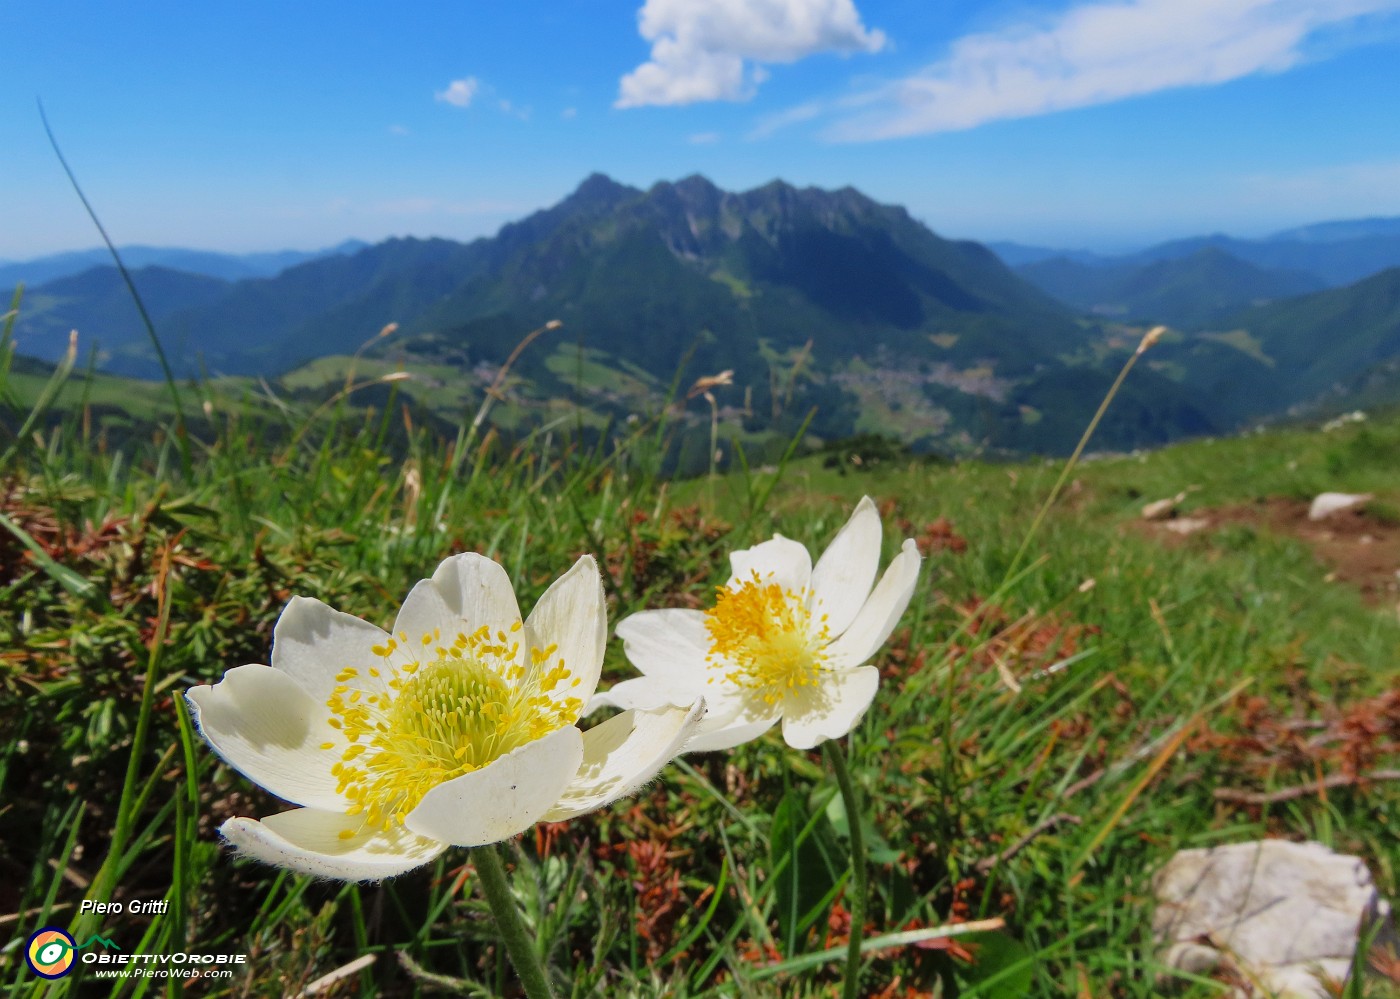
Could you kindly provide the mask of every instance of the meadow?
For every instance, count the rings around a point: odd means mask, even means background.
[[[728,574],[728,554],[781,532],[820,553],[865,494],[879,505],[886,563],[909,536],[926,557],[912,603],[875,663],[882,679],[874,704],[845,742],[860,813],[850,815],[823,753],[792,750],[775,733],[731,751],[685,755],[637,796],[570,822],[545,824],[505,845],[513,896],[558,996],[839,996],[851,915],[851,833],[859,832],[870,875],[861,996],[941,997],[1222,995],[1226,984],[1168,972],[1153,952],[1151,875],[1178,849],[1274,836],[1314,839],[1367,860],[1384,895],[1398,895],[1400,784],[1393,780],[1400,743],[1400,622],[1394,578],[1354,579],[1264,514],[1327,489],[1375,493],[1364,527],[1381,544],[1400,530],[1400,413],[1330,429],[1296,427],[1080,461],[1041,519],[1064,461],[938,463],[879,448],[805,453],[799,440],[779,463],[674,482],[661,473],[670,428],[664,411],[588,446],[561,430],[502,438],[487,421],[444,440],[407,420],[392,392],[381,408],[217,400],[181,430],[170,411],[151,437],[105,448],[81,403],[32,420],[58,394],[15,389],[6,340],[0,519],[0,985],[10,995],[520,995],[468,849],[452,849],[425,868],[381,883],[341,884],[234,859],[215,833],[226,818],[278,812],[278,801],[221,763],[194,731],[181,692],[241,664],[267,662],[274,622],[292,596],[309,596],[386,627],[412,585],[451,553],[478,552],[502,563],[525,609],[583,553],[602,567],[610,624],[644,607],[707,607]],[[23,943],[40,926],[65,926],[80,943],[97,933],[129,953],[244,953],[233,978],[96,980],[92,965],[45,984],[24,966]],[[1182,514],[1218,513],[1207,529],[1180,537],[1142,522],[1140,506],[1184,491]],[[635,674],[617,640],[609,640],[603,687]],[[1356,978],[1346,996],[1400,996],[1399,986]]]

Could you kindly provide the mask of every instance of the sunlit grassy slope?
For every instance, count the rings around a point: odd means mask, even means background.
[[[46,924],[105,934],[129,952],[229,951],[249,954],[245,974],[191,985],[198,994],[284,996],[366,954],[376,959],[322,995],[514,994],[465,850],[387,884],[344,887],[232,860],[214,832],[226,817],[276,812],[280,804],[219,763],[182,720],[179,691],[244,663],[267,661],[272,624],[287,599],[300,593],[387,626],[408,588],[450,553],[479,550],[503,562],[526,609],[581,552],[603,565],[611,620],[647,606],[706,606],[727,573],[727,553],[780,532],[820,550],[864,493],[882,505],[887,558],[910,535],[928,556],[917,593],[890,646],[879,654],[882,690],[852,740],[875,888],[869,937],[983,917],[1004,917],[1004,931],[874,952],[863,990],[881,996],[1154,996],[1163,993],[1150,936],[1150,876],[1176,849],[1270,835],[1314,838],[1367,859],[1383,891],[1396,895],[1400,784],[1360,781],[1315,791],[1319,779],[1395,768],[1400,724],[1395,600],[1365,603],[1300,542],[1245,525],[1168,544],[1138,528],[1141,504],[1189,489],[1183,512],[1330,489],[1375,492],[1380,513],[1400,507],[1400,417],[1376,417],[1329,433],[1294,429],[1082,464],[1017,568],[1011,562],[1060,468],[1048,463],[937,465],[861,449],[671,483],[658,474],[673,425],[642,419],[620,445],[582,445],[561,426],[503,446],[489,431],[444,441],[420,424],[400,426],[392,443],[379,425],[291,399],[275,444],[225,416],[193,431],[191,473],[180,472],[175,435],[99,451],[76,417],[15,442],[21,407],[6,415],[0,510],[0,935],[0,979],[14,996],[39,992],[18,951],[30,932]],[[772,737],[727,754],[692,755],[636,799],[572,823],[544,827],[512,845],[519,899],[564,995],[815,996],[835,994],[848,916],[842,893],[849,822],[819,755],[796,753]],[[169,899],[167,915],[78,917],[82,899]],[[1285,801],[1250,803],[1238,795],[1312,786]],[[630,675],[614,640],[604,683]],[[1185,995],[1220,995],[1218,983],[1178,980]],[[161,982],[128,981],[126,994],[161,991]],[[72,977],[50,985],[49,994],[78,994]]]

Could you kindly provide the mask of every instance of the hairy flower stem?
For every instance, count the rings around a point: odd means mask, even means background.
[[[868,890],[868,879],[859,800],[846,763],[846,753],[834,739],[823,743],[824,755],[836,777],[846,812],[851,851],[852,889],[848,894],[851,920],[843,992],[844,999],[858,999],[861,968],[861,946],[865,921]]]
[[[478,873],[481,890],[491,909],[511,961],[529,999],[555,999],[542,964],[511,892],[504,864],[495,844],[472,849],[471,858]]]

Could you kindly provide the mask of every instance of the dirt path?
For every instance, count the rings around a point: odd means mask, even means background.
[[[1390,607],[1400,602],[1400,526],[1358,508],[1342,511],[1317,522],[1308,519],[1308,502],[1275,497],[1249,504],[1193,510],[1173,519],[1137,522],[1142,529],[1168,543],[1179,543],[1193,536],[1209,538],[1210,534],[1228,525],[1241,525],[1305,541],[1328,571],[1325,578],[1357,587],[1369,604]]]

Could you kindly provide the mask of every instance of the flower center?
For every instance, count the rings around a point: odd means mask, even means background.
[[[807,591],[792,592],[776,583],[763,581],[757,573],[737,587],[719,587],[715,605],[706,615],[705,624],[711,640],[708,661],[722,678],[754,693],[768,705],[775,705],[799,688],[815,685],[825,661],[824,647],[830,638],[825,615],[814,616],[807,606]]]
[[[345,746],[327,742],[321,748],[339,751],[340,760],[330,767],[339,791],[350,801],[349,815],[365,815],[364,823],[384,830],[401,823],[432,787],[484,767],[505,754],[575,721],[583,705],[577,697],[552,697],[550,692],[567,680],[578,681],[559,659],[551,669],[548,664],[556,649],[531,650],[531,675],[514,661],[518,647],[502,632],[493,641],[484,628],[472,636],[459,635],[450,649],[440,646],[436,635],[423,635],[424,653],[435,653],[436,659],[394,666],[389,662],[400,642],[373,649],[384,665],[369,668],[365,677],[353,666],[341,671],[327,704],[331,712],[330,724],[345,736]],[[340,836],[350,838],[356,831],[346,829]]]

